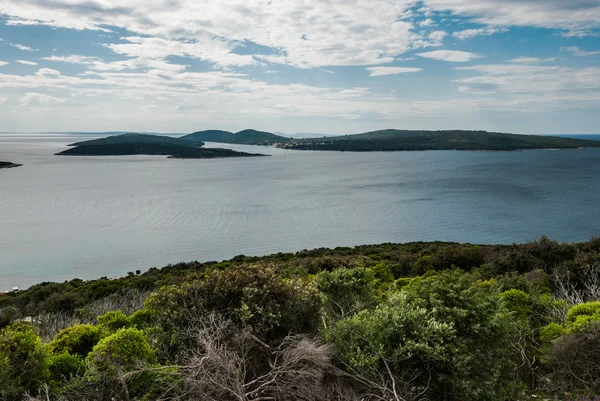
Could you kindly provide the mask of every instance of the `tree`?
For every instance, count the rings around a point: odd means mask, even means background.
[[[97,327],[90,324],[81,324],[72,326],[60,331],[50,343],[49,346],[50,350],[56,355],[67,353],[74,355],[78,355],[85,358],[92,349],[100,340],[100,331]]]

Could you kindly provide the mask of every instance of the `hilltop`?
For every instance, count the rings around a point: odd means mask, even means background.
[[[124,134],[98,139],[79,142],[69,145],[73,147],[56,154],[66,156],[105,156],[128,155],[164,155],[174,158],[215,158],[238,157],[265,156],[260,154],[253,154],[235,151],[230,149],[210,148],[203,148],[204,143],[200,141],[193,141],[161,136],[144,134]]]
[[[226,143],[234,144],[257,145],[269,145],[287,143],[291,142],[291,139],[271,133],[267,132],[250,129],[246,129],[235,133],[218,130],[208,130],[195,132],[181,137],[181,139],[191,141],[200,141]]]
[[[178,146],[187,146],[200,147],[204,145],[204,143],[200,141],[183,141],[182,139],[157,135],[133,133],[126,133],[119,135],[113,135],[102,138],[77,142],[69,145],[70,146],[90,146],[107,145],[131,143],[136,143],[159,144]]]
[[[279,145],[279,147],[292,149],[305,150],[352,151],[405,151],[428,150],[483,150],[506,151],[532,149],[557,149],[595,147],[600,147],[600,141],[546,136],[512,134],[481,131],[451,130],[439,131],[418,131],[389,129],[352,135],[294,140],[290,143]]]

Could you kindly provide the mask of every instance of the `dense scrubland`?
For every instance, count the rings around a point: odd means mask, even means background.
[[[477,401],[547,399],[591,401],[600,391],[600,237],[578,244],[561,244],[544,237],[535,242],[511,245],[480,245],[433,242],[423,243],[367,245],[351,248],[322,249],[257,257],[238,256],[226,262],[182,263],[117,279],[77,280],[61,283],[43,283],[25,290],[0,295],[0,394],[2,400],[304,400],[386,400]]]

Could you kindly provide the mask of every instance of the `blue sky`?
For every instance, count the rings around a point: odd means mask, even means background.
[[[480,129],[519,133],[599,133],[600,93],[600,0],[339,0],[126,0],[2,0],[0,10],[0,131],[131,131],[186,132],[204,129],[237,130],[247,128],[286,132],[354,133],[386,128],[413,129]]]

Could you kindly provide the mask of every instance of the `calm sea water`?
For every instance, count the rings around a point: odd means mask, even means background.
[[[600,234],[600,149],[509,152],[460,152],[452,151],[353,153],[293,151],[232,145],[232,149],[266,153],[272,157],[206,160],[173,160],[158,156],[114,157],[62,157],[52,155],[82,136],[0,134],[0,159],[25,164],[20,168],[0,170],[0,290],[46,281],[123,275],[132,270],[191,260],[220,260],[240,254],[257,255],[319,247],[346,246],[368,243],[440,240],[481,243],[509,243],[533,240],[544,234],[561,241],[583,241]]]

